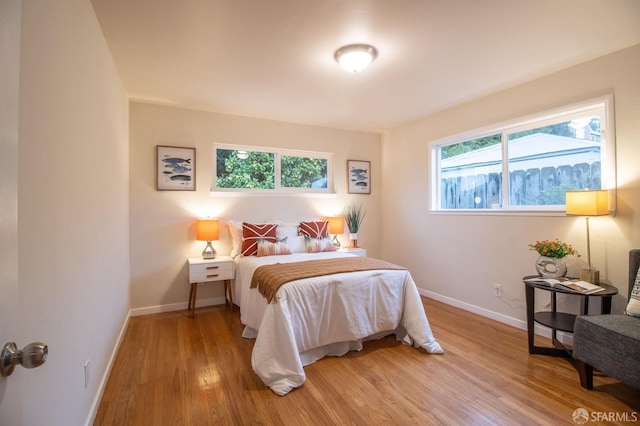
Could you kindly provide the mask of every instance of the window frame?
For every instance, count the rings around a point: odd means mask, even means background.
[[[508,135],[569,120],[573,117],[581,116],[592,111],[602,110],[601,119],[600,157],[601,165],[601,189],[610,190],[610,209],[613,214],[616,208],[615,201],[616,179],[614,99],[612,94],[522,117],[462,133],[457,135],[436,140],[430,142],[428,152],[430,169],[429,202],[429,213],[494,215],[507,214],[546,215],[565,215],[565,205],[509,205],[509,179],[503,179],[501,205],[497,208],[469,209],[441,209],[442,182],[440,176],[440,161],[439,148],[501,133],[501,176],[509,176]]]
[[[334,153],[278,148],[214,143],[212,155],[213,167],[211,189],[211,194],[232,194],[271,195],[283,195],[287,194],[312,195],[334,194],[333,159]],[[237,188],[219,188],[217,185],[217,149],[241,151],[248,151],[268,153],[274,155],[274,189]],[[282,156],[321,159],[327,160],[327,188],[290,188],[281,186],[281,160]]]

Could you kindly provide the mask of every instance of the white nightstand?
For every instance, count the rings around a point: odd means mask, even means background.
[[[366,257],[366,249],[357,247],[359,248],[342,247],[336,251],[350,253],[358,256],[365,257]]]
[[[214,259],[192,258],[188,258],[189,268],[189,272],[190,292],[188,308],[193,318],[195,312],[195,308],[197,289],[197,285],[200,283],[224,281],[225,289],[225,303],[227,303],[227,293],[230,304],[233,310],[233,304],[232,291],[230,282],[234,277],[234,264],[232,258],[228,256],[218,256]]]

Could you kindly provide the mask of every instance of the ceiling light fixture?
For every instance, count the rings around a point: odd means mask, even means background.
[[[351,45],[343,46],[335,52],[334,58],[345,70],[356,73],[361,71],[368,67],[373,60],[377,57],[377,52],[376,48],[370,45],[362,44],[353,44]]]

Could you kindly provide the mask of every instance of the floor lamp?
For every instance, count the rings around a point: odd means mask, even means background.
[[[592,268],[590,252],[590,239],[589,218],[592,216],[601,216],[610,214],[608,206],[609,196],[607,190],[585,190],[581,191],[566,191],[566,215],[585,216],[586,221],[587,241],[587,257],[588,269],[581,270],[579,276],[581,280],[596,284],[599,282],[599,271]]]

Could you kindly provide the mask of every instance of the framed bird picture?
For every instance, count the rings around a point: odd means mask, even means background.
[[[156,182],[156,190],[195,191],[196,187],[195,176],[195,148],[167,146],[162,146],[158,145],[156,148],[156,173],[157,177]]]
[[[348,160],[347,161],[348,193],[355,194],[371,194],[370,168],[370,161]]]

